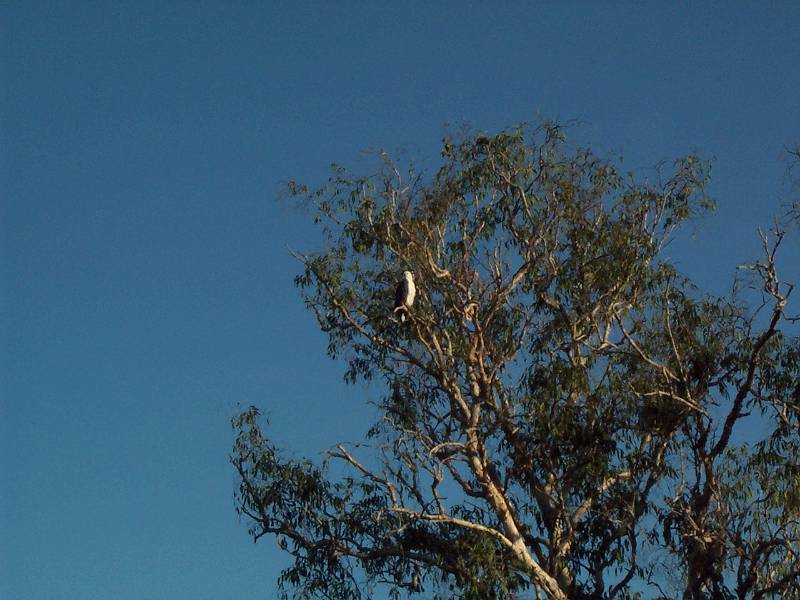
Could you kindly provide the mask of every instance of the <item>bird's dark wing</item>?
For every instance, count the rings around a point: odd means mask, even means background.
[[[405,278],[398,283],[395,293],[395,297],[394,308],[396,309],[404,305],[404,302],[407,296],[407,283]]]

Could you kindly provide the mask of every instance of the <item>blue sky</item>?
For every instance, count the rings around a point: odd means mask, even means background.
[[[2,2],[0,10],[0,599],[192,600],[270,598],[283,560],[269,539],[254,547],[233,511],[229,420],[238,405],[257,404],[270,412],[275,439],[299,455],[311,455],[339,440],[358,440],[369,423],[371,390],[344,387],[341,366],[325,358],[325,342],[291,284],[298,267],[286,247],[309,249],[321,243],[304,214],[276,200],[286,179],[320,180],[331,162],[361,164],[364,150],[382,147],[431,160],[446,129],[467,121],[487,132],[539,116],[579,120],[574,139],[605,152],[623,153],[630,168],[643,168],[692,150],[715,159],[713,193],[721,203],[716,216],[699,223],[696,236],[670,249],[680,267],[722,294],[735,266],[757,253],[756,226],[767,226],[787,193],[785,147],[800,142],[799,4],[788,2],[760,3],[501,3],[300,3]],[[795,236],[784,249],[784,270],[800,280],[800,247]]]

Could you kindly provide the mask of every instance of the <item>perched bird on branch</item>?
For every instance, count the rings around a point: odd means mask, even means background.
[[[395,299],[393,313],[399,313],[401,323],[404,322],[411,306],[413,305],[416,293],[416,289],[411,271],[404,271],[402,280],[398,283],[395,294]]]

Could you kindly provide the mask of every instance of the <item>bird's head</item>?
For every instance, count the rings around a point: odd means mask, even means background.
[[[405,270],[403,274],[404,278],[408,280],[413,280],[413,275],[412,271]]]

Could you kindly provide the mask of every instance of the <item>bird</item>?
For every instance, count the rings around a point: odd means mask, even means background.
[[[400,321],[403,323],[410,308],[413,305],[416,293],[416,289],[412,271],[404,271],[403,278],[397,285],[395,293],[395,299],[393,313],[400,313]]]

